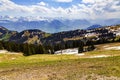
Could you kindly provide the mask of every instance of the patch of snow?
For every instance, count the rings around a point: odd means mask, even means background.
[[[109,46],[110,45],[104,45],[106,46],[102,46],[105,48]]]
[[[19,54],[19,52],[10,52],[6,50],[0,50],[0,54]]]
[[[105,57],[109,57],[111,55],[97,55],[95,56],[91,56],[88,58],[100,58]]]
[[[83,53],[81,53],[76,55],[81,56],[86,55]]]
[[[110,49],[115,50],[120,50],[120,46],[116,46],[112,47],[104,48],[107,50],[112,50]]]
[[[6,50],[0,50],[0,54],[5,53],[9,52]]]
[[[19,52],[9,52],[6,54],[19,54]]]

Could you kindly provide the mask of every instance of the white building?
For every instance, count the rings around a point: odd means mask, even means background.
[[[75,48],[71,49],[67,49],[56,51],[55,54],[78,54],[78,48]]]

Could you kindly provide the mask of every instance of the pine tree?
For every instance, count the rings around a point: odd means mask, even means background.
[[[94,51],[95,47],[92,43],[91,48],[92,51],[93,49]]]
[[[42,45],[40,45],[38,46],[39,54],[44,54],[45,51]]]
[[[79,46],[78,51],[78,53],[82,53],[83,51],[83,46]]]
[[[3,46],[1,42],[0,43],[0,50],[4,49],[3,48]]]
[[[81,40],[80,42],[78,50],[78,53],[82,53],[84,50],[84,44]]]
[[[24,56],[29,56],[30,55],[29,52],[28,48],[28,44],[24,44],[23,47],[24,50],[23,51],[24,55],[23,53]]]
[[[94,50],[95,48],[93,41],[89,41],[90,45],[89,43],[87,50],[90,51]]]

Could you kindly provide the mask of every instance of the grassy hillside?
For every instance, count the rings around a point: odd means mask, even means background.
[[[112,78],[117,80],[120,75],[120,56],[103,58],[80,58],[79,56],[73,55],[35,55],[27,57],[21,56],[23,55],[13,54],[0,54],[0,73],[1,79],[12,80],[17,80],[22,78],[22,80],[77,80],[81,79],[86,80],[95,80],[101,78],[106,79],[106,80],[110,78],[110,79]]]
[[[1,39],[1,40],[8,41],[11,36],[11,34],[6,33]]]
[[[83,53],[86,54],[82,56],[78,55],[39,55],[34,55],[26,57],[21,54],[0,54],[0,79],[7,80],[20,80],[18,79],[25,80],[120,80],[120,50],[105,50],[105,46],[119,46],[119,43],[109,43],[111,44],[106,44],[96,45],[97,47],[98,48],[94,51]],[[109,57],[99,58],[93,58],[90,56],[95,56],[98,55],[110,55]],[[102,49],[103,47],[104,49]]]

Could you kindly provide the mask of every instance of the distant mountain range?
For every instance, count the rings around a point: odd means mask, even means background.
[[[94,24],[96,25],[93,25],[87,28],[88,29],[93,29],[102,27],[102,26],[98,24]]]
[[[16,21],[4,20],[0,20],[0,24],[1,26],[5,26],[7,28],[11,30],[15,30],[19,32],[23,30],[30,29],[38,29],[42,30],[46,32],[53,33],[64,31],[72,30],[79,29],[89,26],[91,24],[86,20],[53,20],[47,21],[49,20],[35,21],[23,21],[25,20],[21,21]]]
[[[5,26],[7,29],[16,31],[20,32],[24,30],[31,29],[39,29],[46,32],[51,33],[55,33],[63,31],[66,31],[80,29],[85,29],[92,25],[97,24],[102,26],[113,25],[118,24],[120,23],[120,19],[115,19],[99,20],[94,20],[78,19],[72,20],[59,18],[53,19],[49,18],[37,17],[39,18],[29,17],[18,17],[20,18],[15,17],[3,16],[5,17],[1,16],[0,17],[0,26]],[[94,27],[96,27],[95,25]]]

